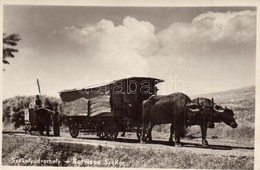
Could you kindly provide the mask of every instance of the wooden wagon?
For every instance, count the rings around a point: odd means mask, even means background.
[[[138,139],[140,138],[142,119],[142,102],[157,93],[157,89],[156,84],[163,82],[163,80],[147,77],[132,77],[113,81],[102,85],[94,86],[85,89],[75,90],[68,90],[60,92],[60,97],[64,103],[64,107],[69,106],[68,110],[63,112],[67,117],[70,133],[73,138],[77,137],[80,131],[89,132],[94,132],[102,139],[115,140],[117,137],[119,132],[136,132]],[[77,109],[81,107],[84,109]]]
[[[32,131],[39,131],[40,135],[44,135],[43,134],[45,130],[47,136],[49,136],[50,128],[51,124],[53,128],[53,132],[54,136],[59,136],[60,134],[60,132],[57,117],[58,112],[55,112],[46,108],[42,107],[34,109],[34,108],[25,109],[24,111],[24,115],[25,127],[24,126],[25,133],[32,133]]]

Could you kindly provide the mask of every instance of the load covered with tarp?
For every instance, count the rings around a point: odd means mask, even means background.
[[[147,77],[132,77],[128,78],[116,80],[111,82],[99,85],[91,86],[87,88],[79,89],[65,90],[60,92],[60,96],[63,102],[70,103],[69,106],[73,108],[69,111],[65,111],[65,114],[70,115],[84,115],[92,117],[95,116],[104,116],[127,117],[134,117],[141,118],[142,114],[142,102],[150,97],[151,95],[156,94],[157,90],[155,85],[164,81],[159,79]],[[79,102],[79,104],[72,104],[75,102]]]
[[[69,102],[64,103],[62,106],[62,113],[68,116],[79,116],[77,115],[87,116],[88,114],[88,100],[84,98],[79,98],[79,99]]]
[[[100,95],[102,96],[97,96],[93,98],[89,99],[84,98],[80,98],[76,100],[69,102],[64,103],[62,107],[63,113],[68,116],[87,116],[91,117],[101,115],[101,114],[103,115],[111,113],[111,109],[109,101],[109,95]]]
[[[102,96],[98,96],[89,100],[90,104],[88,105],[90,106],[89,111],[89,115],[90,117],[97,116],[102,116],[111,115],[111,109],[109,99],[110,101],[110,96],[108,95],[100,95]]]

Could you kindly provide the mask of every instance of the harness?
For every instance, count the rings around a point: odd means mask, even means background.
[[[188,120],[187,118],[188,122],[187,120],[187,126],[198,125],[200,125],[202,123],[206,124],[206,119],[208,123],[209,122],[210,122],[214,123],[213,114],[210,110],[210,113],[207,113],[208,111],[204,109],[199,113],[197,113],[191,112],[191,111],[186,114],[188,114],[187,116]],[[202,119],[204,120],[201,120]]]
[[[201,123],[199,119],[200,119],[200,116],[204,116],[202,117],[205,118],[205,114],[204,111],[203,111],[199,113],[195,113],[190,111],[191,112],[186,113],[188,114],[187,118],[188,116],[188,124],[187,122],[188,125],[186,126],[199,125]],[[205,122],[205,119],[204,120]]]

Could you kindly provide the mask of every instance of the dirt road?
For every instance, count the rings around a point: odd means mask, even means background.
[[[125,138],[120,136],[116,141],[112,141],[100,140],[97,136],[93,135],[89,135],[81,134],[76,138],[72,138],[68,133],[62,133],[60,137],[56,137],[52,136],[48,137],[44,136],[44,137],[49,139],[53,142],[64,143],[71,143],[83,145],[89,145],[106,147],[115,148],[138,148],[142,150],[150,149],[164,151],[180,152],[185,151],[198,154],[203,154],[216,155],[221,156],[221,155],[233,157],[231,156],[245,156],[254,157],[254,143],[249,141],[232,140],[224,139],[208,139],[209,146],[205,146],[201,145],[201,139],[199,138],[191,140],[187,139],[182,139],[183,147],[179,148],[174,147],[169,145],[168,140],[166,136],[161,139],[155,138],[152,143],[142,144],[139,143],[134,134],[127,134]],[[9,133],[10,135],[23,136],[25,134],[20,133]],[[36,138],[40,136],[34,135],[25,135],[28,137]]]

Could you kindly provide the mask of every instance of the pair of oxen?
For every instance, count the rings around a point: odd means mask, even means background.
[[[171,124],[170,131],[170,136],[169,141],[171,145],[178,147],[182,146],[180,138],[184,136],[187,126],[199,125],[201,129],[202,137],[202,145],[208,145],[208,141],[206,140],[207,128],[214,128],[214,123],[219,122],[223,122],[233,128],[235,128],[238,126],[234,118],[234,112],[230,109],[226,107],[224,108],[214,103],[213,99],[209,99],[203,97],[192,100],[186,95],[182,93],[172,93],[174,94],[164,96],[156,95],[152,96],[148,99],[143,102],[143,122],[141,136],[141,144],[147,141],[152,141],[152,137],[151,132],[154,125],[167,124]],[[173,142],[173,134],[175,134],[175,142]]]

